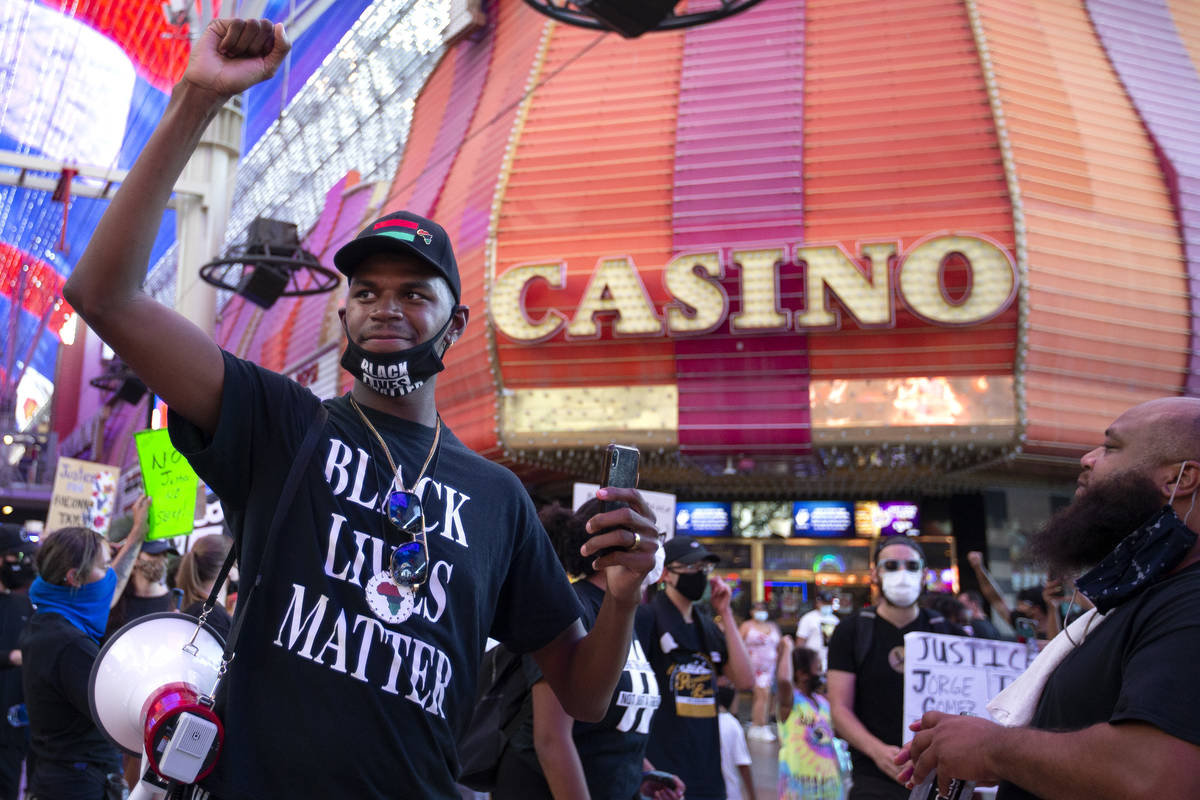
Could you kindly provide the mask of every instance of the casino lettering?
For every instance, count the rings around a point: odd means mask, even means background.
[[[898,300],[917,318],[938,326],[976,325],[994,317],[1010,306],[1017,291],[1017,274],[1012,257],[996,243],[979,235],[956,234],[930,236],[901,253],[899,241],[862,243],[857,260],[840,244],[714,251],[678,255],[661,269],[663,285],[671,300],[656,308],[637,267],[628,256],[600,258],[572,314],[551,306],[533,319],[525,301],[530,288],[542,280],[552,291],[566,288],[567,263],[518,264],[496,277],[490,295],[489,312],[497,329],[516,343],[542,342],[563,332],[566,339],[598,338],[597,313],[612,315],[614,335],[625,337],[684,336],[712,332],[728,319],[733,333],[840,329],[842,308],[863,328],[893,326]],[[805,309],[781,309],[779,279],[785,272],[804,275]],[[729,297],[720,282],[730,268],[737,270],[741,308],[731,316]],[[951,263],[966,273],[965,286],[949,287],[946,273]]]

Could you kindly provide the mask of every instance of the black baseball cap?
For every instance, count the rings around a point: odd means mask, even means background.
[[[688,536],[676,536],[666,542],[664,546],[664,564],[678,563],[685,565],[706,561],[716,563],[721,560],[718,556],[707,550],[702,543]]]
[[[895,534],[880,538],[875,549],[875,558],[878,560],[882,551],[889,546],[902,545],[909,547],[917,553],[922,561],[926,561],[925,554],[919,542],[909,536],[902,534]]]
[[[19,525],[8,523],[0,523],[0,554],[18,550],[26,549],[31,551],[37,548],[38,538],[36,534],[31,534]]]
[[[334,255],[334,264],[339,271],[350,278],[361,261],[372,254],[383,252],[394,252],[412,255],[431,266],[447,280],[456,303],[461,302],[461,288],[458,268],[448,235],[440,225],[426,218],[408,211],[399,211],[379,218],[365,228],[352,240],[341,247]]]
[[[141,548],[141,552],[151,555],[157,555],[165,553],[173,553],[178,554],[178,551],[170,539],[159,539],[144,542]]]

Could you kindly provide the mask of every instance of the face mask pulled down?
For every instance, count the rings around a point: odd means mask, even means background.
[[[441,358],[447,348],[443,343],[443,339],[454,319],[452,315],[436,334],[426,341],[410,348],[391,353],[376,353],[367,351],[353,341],[343,319],[343,328],[346,333],[347,345],[340,361],[341,366],[354,377],[376,393],[389,397],[401,397],[419,388],[429,379],[445,368]]]
[[[1124,539],[1092,569],[1077,579],[1076,584],[1080,592],[1090,600],[1101,613],[1106,613],[1168,575],[1197,542],[1197,536],[1176,514],[1170,505],[1166,505],[1148,521]]]

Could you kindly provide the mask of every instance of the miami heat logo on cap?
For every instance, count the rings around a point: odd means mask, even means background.
[[[416,222],[400,219],[387,219],[376,222],[372,227],[373,233],[389,236],[403,241],[414,242],[419,235],[427,245],[431,244],[433,236],[430,232],[420,227]]]

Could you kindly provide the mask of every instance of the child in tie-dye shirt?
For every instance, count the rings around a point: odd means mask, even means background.
[[[777,674],[777,713],[779,733],[779,762],[778,797],[782,800],[842,800],[843,794],[829,704],[825,697],[815,693],[820,677],[820,657],[815,651],[802,647],[794,647],[791,637],[786,637],[780,642]]]

